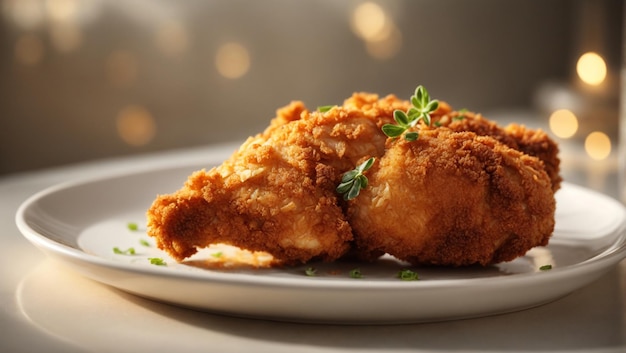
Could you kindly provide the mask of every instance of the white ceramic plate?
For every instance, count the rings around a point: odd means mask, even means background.
[[[520,310],[552,301],[592,282],[626,256],[626,211],[620,203],[595,192],[566,183],[557,194],[556,229],[549,246],[531,250],[527,255],[511,262],[485,268],[474,267],[459,269],[433,268],[413,268],[419,275],[418,281],[404,281],[397,278],[397,272],[408,266],[386,257],[374,265],[342,262],[278,269],[259,269],[243,266],[220,269],[210,265],[217,252],[230,250],[211,249],[201,252],[186,263],[176,263],[155,247],[141,228],[145,221],[145,212],[156,195],[177,190],[191,172],[202,167],[196,165],[178,166],[61,185],[44,190],[25,201],[17,211],[16,222],[24,236],[50,256],[90,278],[140,296],[177,305],[229,315],[289,321],[361,324],[423,322],[483,316]],[[158,266],[150,263],[150,258],[162,258],[168,265]],[[349,271],[358,268],[363,278],[350,278]],[[126,227],[129,222],[139,223],[140,231],[132,231]],[[136,254],[115,254],[114,247],[124,251],[133,248]],[[304,275],[308,266],[317,269],[317,276]],[[542,265],[552,265],[552,270],[540,271]]]

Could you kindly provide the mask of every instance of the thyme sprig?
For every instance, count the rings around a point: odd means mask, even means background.
[[[367,177],[363,173],[371,168],[376,158],[372,157],[359,165],[354,169],[343,174],[341,182],[336,188],[336,192],[343,195],[343,199],[347,201],[356,198],[359,194],[361,190],[366,188],[369,182]]]
[[[419,138],[418,132],[414,131],[406,132],[410,129],[417,125],[417,123],[421,120],[428,126],[430,126],[431,122],[430,114],[438,108],[439,104],[439,100],[431,100],[429,92],[421,85],[416,88],[415,93],[411,98],[412,107],[406,112],[399,110],[395,110],[393,114],[396,125],[392,124],[386,124],[382,126],[382,131],[389,137],[396,138],[404,134],[404,138],[408,141],[413,141]]]

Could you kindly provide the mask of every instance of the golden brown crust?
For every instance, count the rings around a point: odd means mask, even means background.
[[[487,264],[510,260],[521,255],[534,246],[546,244],[554,226],[554,192],[560,183],[556,145],[544,133],[517,126],[502,128],[475,113],[454,111],[443,101],[432,115],[433,127],[419,126],[420,138],[413,142],[387,138],[380,129],[384,124],[393,123],[394,109],[408,110],[409,103],[392,95],[381,98],[374,94],[355,93],[341,105],[326,112],[309,111],[302,102],[295,101],[280,109],[265,131],[248,139],[223,165],[193,173],[181,189],[171,194],[158,196],[148,211],[148,234],[156,239],[157,245],[180,262],[200,249],[219,242],[249,250],[268,252],[281,264],[297,264],[317,259],[332,261],[346,255],[351,250],[362,258],[373,259],[386,252],[412,263],[451,265]],[[371,185],[356,199],[345,203],[334,191],[342,175],[369,157],[376,157],[377,161],[367,174]]]
[[[496,123],[485,118],[480,114],[468,112],[449,111],[434,119],[437,125],[444,126],[449,128],[454,131],[470,131],[475,133],[480,136],[489,136],[508,146],[531,156],[537,157],[544,163],[544,167],[551,180],[554,192],[559,189],[562,180],[559,169],[560,161],[558,157],[558,146],[547,134],[540,129],[536,130],[529,129],[522,125],[512,124],[506,127],[502,127]]]
[[[303,263],[315,259],[331,261],[343,256],[351,246],[352,232],[338,201],[335,188],[343,172],[350,169],[365,156],[379,156],[383,154],[386,138],[379,128],[380,120],[391,121],[392,109],[389,104],[380,105],[374,95],[356,95],[347,102],[369,101],[367,110],[339,107],[325,113],[308,111],[301,102],[295,102],[277,111],[277,116],[263,133],[249,139],[223,164],[213,169],[194,173],[182,189],[170,195],[159,196],[148,211],[148,233],[156,239],[158,246],[180,261],[194,254],[196,250],[217,243],[223,243],[254,251],[267,251],[283,264]]]
[[[418,140],[413,142],[398,140],[391,142],[386,154],[373,166],[369,175],[369,185],[348,207],[348,219],[353,227],[358,251],[365,254],[385,252],[415,264],[429,264],[458,266],[476,264],[484,265],[509,260],[522,255],[532,247],[546,244],[553,230],[555,204],[550,182],[541,162],[537,158],[525,155],[502,144],[490,137],[479,136],[470,132],[454,132],[445,128],[422,131]]]

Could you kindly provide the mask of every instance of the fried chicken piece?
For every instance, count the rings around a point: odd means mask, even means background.
[[[383,252],[417,265],[426,264],[460,266],[477,264],[486,265],[514,259],[535,246],[546,245],[554,227],[555,202],[551,180],[544,170],[544,164],[538,159],[511,148],[491,137],[478,135],[472,132],[456,132],[444,127],[433,129],[422,129],[418,141],[408,142],[403,139],[390,140],[385,154],[368,172],[369,184],[356,199],[350,201],[347,213],[355,235],[356,251],[363,257],[375,258]]]
[[[502,128],[474,113],[456,112],[443,101],[432,114],[434,127],[420,126],[420,138],[410,143],[402,139],[388,139],[380,129],[384,124],[394,123],[393,112],[397,109],[406,111],[411,104],[392,95],[382,98],[372,94],[358,93],[326,112],[309,111],[302,102],[295,101],[280,110],[265,131],[248,139],[223,165],[193,173],[181,189],[171,194],[158,196],[148,211],[148,234],[156,239],[157,245],[181,262],[202,248],[221,243],[252,251],[262,251],[271,254],[278,263],[290,265],[316,260],[333,261],[354,250],[360,258],[373,259],[387,252],[401,259],[418,264],[462,265],[487,264],[510,260],[525,253],[531,247],[546,244],[554,226],[554,192],[560,183],[556,145],[544,134],[516,126]],[[370,157],[376,157],[377,161],[368,173],[370,184],[357,199],[347,202],[339,199],[335,189],[343,174]]]
[[[174,259],[181,261],[195,253],[197,249],[221,242],[248,250],[269,252],[278,262],[285,264],[303,263],[315,259],[331,261],[343,256],[351,245],[352,233],[337,198],[335,188],[343,172],[352,168],[361,160],[370,156],[380,156],[384,153],[386,137],[380,130],[381,124],[392,121],[393,109],[405,107],[406,103],[392,96],[379,100],[377,95],[355,94],[340,107],[336,107],[327,112],[309,112],[302,102],[294,102],[279,110],[266,131],[249,139],[223,164],[208,171],[199,171],[190,176],[183,188],[173,194],[158,196],[148,211],[148,234],[156,239],[158,247],[168,252]]]
[[[209,171],[199,171],[192,174],[182,189],[172,195],[158,196],[148,213],[149,234],[157,239],[158,246],[180,261],[194,254],[197,250],[213,244],[222,243],[253,251],[269,252],[277,261],[287,264],[308,261],[315,258],[330,260],[340,257],[348,248],[352,235],[350,227],[337,203],[329,176],[336,174],[328,168],[314,162],[314,153],[309,150],[299,151],[299,165],[295,166],[278,150],[268,145],[258,144],[252,139],[237,153],[238,158]]]

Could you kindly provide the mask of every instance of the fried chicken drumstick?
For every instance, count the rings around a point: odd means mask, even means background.
[[[389,120],[394,108],[402,106],[402,102],[391,99],[379,101],[373,96],[357,95],[347,101],[345,107],[324,113],[307,111],[301,102],[294,102],[278,111],[278,115],[264,132],[249,139],[223,164],[208,171],[198,171],[192,175],[182,189],[173,194],[158,196],[148,212],[148,234],[156,238],[158,246],[180,261],[194,254],[198,249],[217,243],[232,245],[252,251],[266,251],[283,264],[303,263],[313,259],[332,261],[344,255],[350,248],[353,235],[334,190],[342,172],[353,167],[363,155],[379,156],[383,154],[386,139],[378,124]]]
[[[432,124],[418,124],[410,128],[420,136],[414,141],[388,137],[381,127],[394,123],[394,112],[411,110],[411,102],[390,95],[381,99],[375,94],[356,93],[341,105],[326,111],[308,111],[302,102],[293,102],[280,110],[265,131],[248,139],[223,165],[193,173],[181,189],[171,194],[157,196],[147,213],[149,235],[155,238],[158,246],[178,261],[183,261],[202,248],[219,243],[271,254],[277,263],[288,265],[305,263],[313,260],[334,261],[350,254],[365,260],[372,260],[385,253],[415,264],[426,264],[459,266],[477,264],[486,265],[514,259],[535,246],[546,245],[554,227],[554,192],[560,187],[558,148],[543,132],[530,130],[518,125],[503,128],[477,114],[452,110],[450,106],[442,102],[430,113]],[[354,199],[343,198],[337,191],[343,175],[370,158],[375,158],[371,168],[366,173],[369,181]]]

